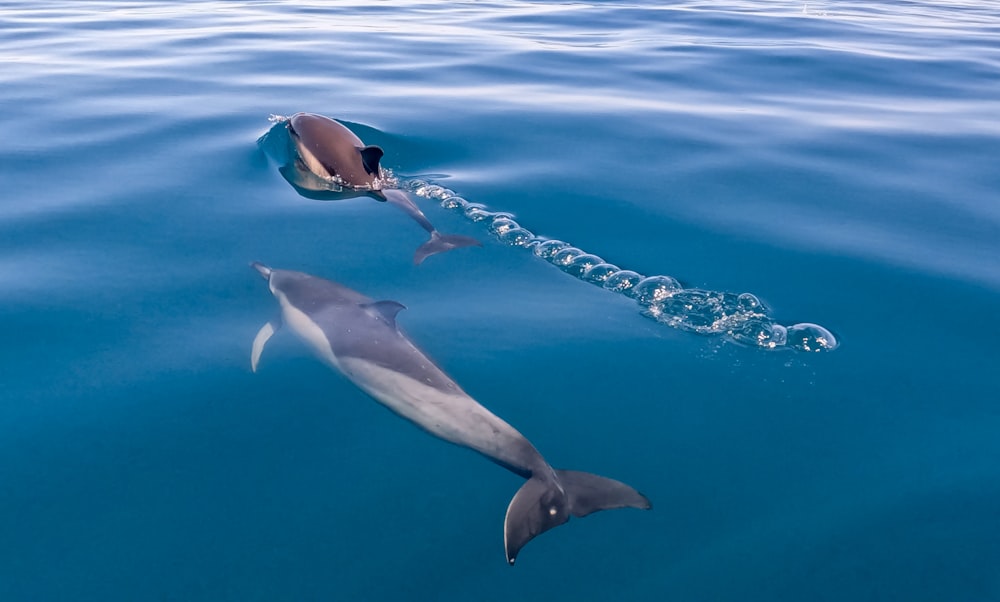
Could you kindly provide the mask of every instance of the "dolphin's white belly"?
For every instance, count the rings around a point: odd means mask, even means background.
[[[283,321],[305,342],[309,345],[317,356],[332,367],[338,370],[342,370],[337,359],[332,350],[330,344],[321,328],[303,312],[288,302],[284,295],[279,292],[274,292],[283,310]]]
[[[341,371],[360,388],[395,412],[415,423],[437,437],[475,450],[511,466],[524,470],[531,470],[524,455],[525,445],[533,451],[526,439],[515,429],[464,393],[448,393],[420,382],[400,373],[365,360],[351,357],[342,357],[337,360]]]

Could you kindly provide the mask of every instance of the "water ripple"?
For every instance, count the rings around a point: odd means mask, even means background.
[[[721,335],[738,343],[766,349],[791,349],[807,352],[831,351],[839,347],[839,340],[826,327],[812,323],[800,323],[787,326],[780,323],[770,315],[768,308],[753,294],[746,292],[740,294],[683,287],[677,279],[667,275],[646,276],[614,265],[595,255],[561,240],[539,237],[518,223],[510,213],[492,211],[483,204],[470,202],[447,188],[419,178],[399,182],[404,188],[419,196],[438,201],[441,207],[461,214],[470,221],[485,224],[489,232],[506,245],[528,249],[535,255],[574,277],[636,300],[642,315],[670,327],[703,335]]]

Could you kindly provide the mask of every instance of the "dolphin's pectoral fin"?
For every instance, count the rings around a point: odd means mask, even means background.
[[[370,145],[360,149],[363,166],[369,175],[379,176],[380,170],[379,162],[384,154],[383,150],[378,146]]]
[[[508,508],[504,526],[504,542],[508,563],[513,564],[520,549],[536,536],[568,521],[571,516],[582,517],[600,510],[628,507],[643,509],[652,508],[649,500],[630,486],[615,480],[584,472],[561,470],[555,470],[555,477],[547,479],[534,476],[527,481],[515,495]]]
[[[415,250],[413,261],[415,265],[420,265],[427,257],[454,249],[475,246],[482,247],[482,243],[478,240],[468,236],[449,234],[441,234],[435,230],[431,234],[431,238]]]
[[[268,322],[261,327],[253,341],[251,359],[251,367],[253,372],[256,372],[261,354],[266,343],[272,336],[276,332],[277,328],[273,322]]]
[[[372,310],[381,318],[391,326],[395,328],[396,324],[395,317],[402,310],[407,308],[402,304],[392,300],[383,300],[362,304],[361,307]]]

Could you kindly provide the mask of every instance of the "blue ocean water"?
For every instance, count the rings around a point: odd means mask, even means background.
[[[14,2],[0,4],[0,191],[0,544],[0,600],[610,600],[1000,600],[1000,260],[1000,7],[990,2],[684,2],[473,2]],[[474,454],[434,439],[376,404],[283,332],[268,344],[257,375],[249,370],[250,343],[276,306],[250,260],[334,279],[371,296],[405,303],[398,323],[467,391],[526,435],[554,466],[607,474],[637,487],[654,502],[652,511],[611,511],[575,520],[529,543],[512,569],[503,559],[502,520],[520,479]],[[284,180],[265,141],[276,126],[268,117],[302,111],[330,115],[387,152],[382,162],[440,230],[477,237],[485,244],[411,263],[426,234],[401,212],[367,198],[327,201],[303,197]],[[508,236],[498,213],[541,240],[560,241],[641,276],[670,276],[677,285],[650,304],[591,283]],[[837,345],[754,344],[767,326],[822,326]]]

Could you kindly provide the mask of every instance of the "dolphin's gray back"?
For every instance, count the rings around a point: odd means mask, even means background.
[[[342,184],[353,187],[370,187],[379,175],[377,165],[372,172],[366,167],[361,154],[365,147],[364,143],[345,126],[327,117],[305,113],[297,113],[289,119],[289,131],[299,148],[300,156],[309,164],[313,159],[320,165],[309,165],[310,169],[315,171],[322,167],[330,177],[339,179]],[[381,149],[377,153],[381,157]]]
[[[352,289],[329,280],[318,278],[306,273],[288,270],[272,269],[270,277],[270,283],[273,288],[282,292],[290,302],[302,311],[310,315],[312,308],[340,305],[368,303],[373,300]]]
[[[388,315],[374,300],[340,284],[303,273],[275,269],[271,279],[272,286],[284,294],[289,304],[306,314],[323,332],[335,356],[361,359],[394,371],[446,393],[457,394],[465,393],[438,366],[415,347],[397,328],[393,315]]]

